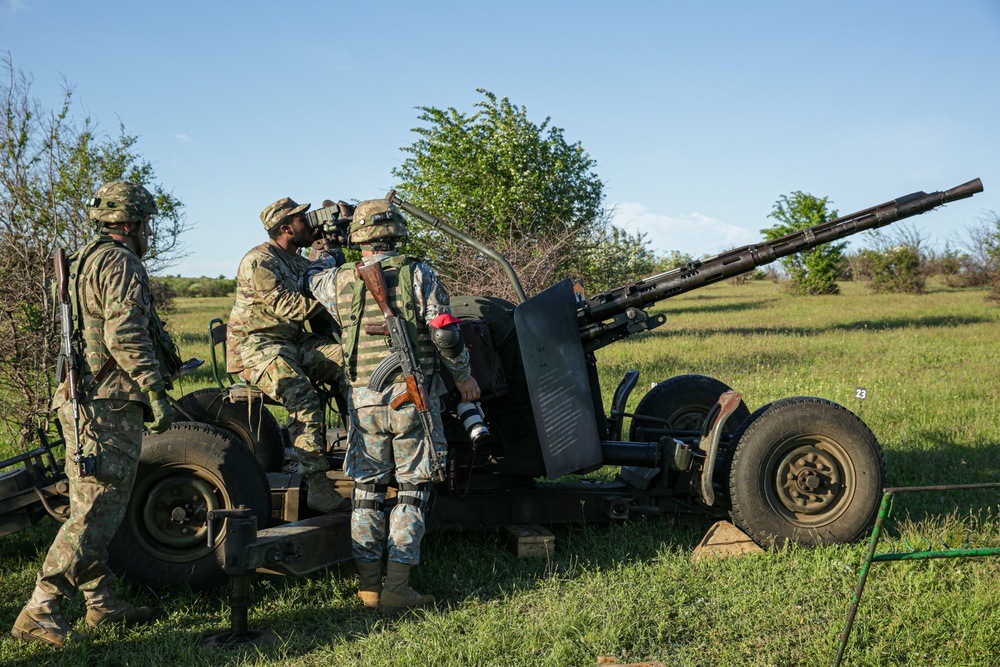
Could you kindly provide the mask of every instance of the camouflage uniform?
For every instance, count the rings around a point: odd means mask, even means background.
[[[329,468],[322,454],[325,449],[321,436],[325,408],[309,379],[337,386],[341,380],[342,349],[334,340],[305,330],[304,322],[322,311],[322,305],[298,292],[298,282],[312,263],[301,255],[289,253],[272,241],[249,250],[238,267],[236,300],[228,321],[227,364],[229,372],[235,372],[284,406],[290,417],[289,432],[301,462],[300,472],[306,475]],[[309,207],[286,199],[274,203],[261,214],[266,230]]]
[[[62,526],[44,562],[37,584],[48,592],[71,597],[75,589],[86,591],[99,588],[114,578],[104,565],[107,547],[123,517],[137,468],[143,429],[144,412],[149,415],[148,393],[142,390],[163,382],[150,331],[150,317],[154,310],[147,275],[139,257],[131,249],[106,236],[98,236],[88,248],[94,248],[81,269],[70,266],[71,275],[78,274],[78,301],[83,317],[84,352],[81,367],[81,389],[88,388],[110,355],[115,363],[97,386],[88,390],[81,405],[79,426],[84,456],[96,454],[96,476],[80,479],[74,463],[65,466],[70,482],[71,516]],[[52,409],[57,409],[69,453],[74,451],[72,407],[66,380],[55,393]]]
[[[365,335],[365,323],[384,324],[384,319],[372,298],[366,298],[360,322],[351,312],[355,289],[366,290],[358,281],[352,264],[341,270],[319,259],[307,275],[308,287],[344,328],[343,344],[348,345],[352,329],[358,331],[358,342],[350,355],[345,354],[345,369],[351,384],[348,395],[351,423],[345,472],[355,480],[352,538],[354,556],[362,564],[380,560],[386,543],[390,563],[418,564],[431,483],[431,457],[422,444],[423,429],[415,407],[410,402],[395,410],[388,404],[406,389],[402,381],[393,382],[380,392],[366,388],[371,372],[388,353],[384,338]],[[440,315],[450,313],[449,297],[433,269],[428,265],[391,251],[366,257],[365,263],[382,262],[390,305],[396,313],[411,311],[403,304],[412,304],[416,336],[410,338],[430,384],[428,392],[434,425],[432,439],[442,458],[447,451],[441,420],[439,397],[446,392],[438,369],[441,362],[458,382],[470,378],[468,351],[451,360],[436,356],[427,335],[427,323]],[[390,478],[394,476],[399,495],[387,522],[382,507]],[[412,286],[406,289],[405,277],[408,271],[412,277]]]
[[[93,458],[94,476],[81,477],[73,456],[76,451],[73,408],[67,376],[55,391],[52,408],[57,411],[66,443],[70,515],[58,532],[43,562],[32,598],[16,620],[12,633],[15,637],[63,646],[70,629],[60,612],[61,600],[82,591],[88,605],[87,626],[92,627],[108,621],[144,622],[153,616],[149,607],[136,608],[116,598],[108,585],[115,578],[106,565],[107,549],[124,516],[137,471],[144,421],[152,421],[159,432],[168,428],[173,413],[166,398],[162,364],[179,362],[174,346],[156,315],[145,269],[136,250],[108,235],[114,233],[138,239],[138,232],[125,233],[106,224],[137,221],[148,231],[147,217],[156,211],[152,197],[143,187],[117,181],[101,187],[91,205],[91,219],[106,223],[90,243],[69,259],[69,290],[73,307],[75,338],[83,343],[74,351],[79,365],[80,454]],[[143,253],[148,239],[143,231],[142,242],[134,241]]]

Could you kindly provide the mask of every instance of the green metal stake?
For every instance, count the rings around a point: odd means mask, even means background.
[[[872,562],[874,558],[884,521],[890,514],[892,491],[884,490],[878,517],[871,535],[867,554],[862,566],[861,572],[844,629],[841,635],[839,648],[834,663],[834,667],[840,667],[854,622],[856,614],[866,583]]]
[[[1000,488],[1000,483],[982,483],[978,484],[950,485],[910,487],[897,487],[883,489],[883,497],[878,517],[872,532],[868,551],[862,567],[855,593],[841,637],[837,655],[833,667],[840,667],[872,563],[905,560],[918,560],[938,558],[973,557],[1000,555],[1000,548],[966,548],[958,549],[948,548],[944,550],[913,550],[903,553],[890,553],[876,555],[877,544],[881,534],[884,522],[890,516],[893,495],[897,493],[910,492],[945,491]]]

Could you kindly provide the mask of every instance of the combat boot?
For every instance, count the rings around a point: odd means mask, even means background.
[[[62,615],[60,609],[62,597],[58,595],[54,596],[45,593],[36,587],[31,599],[22,610],[17,618],[11,631],[12,636],[27,641],[36,641],[62,648],[66,645],[67,640],[80,641],[87,639],[87,635],[72,632],[68,623]]]
[[[86,625],[90,630],[102,625],[122,623],[127,627],[139,625],[149,622],[154,617],[154,610],[146,606],[136,607],[125,601],[118,599],[108,586],[104,586],[93,591],[84,591],[87,606]]]
[[[387,571],[379,602],[379,612],[385,615],[393,615],[413,609],[432,607],[435,601],[434,596],[418,594],[408,583],[411,570],[410,565],[389,561],[387,565]]]
[[[378,608],[380,603],[380,596],[382,589],[381,561],[379,560],[369,563],[365,563],[356,559],[356,564],[359,577],[359,589],[357,594],[365,607],[372,608]]]
[[[307,478],[307,504],[309,508],[321,513],[328,513],[344,509],[348,509],[351,505],[351,500],[337,493],[334,482],[330,480],[325,471],[311,473]]]

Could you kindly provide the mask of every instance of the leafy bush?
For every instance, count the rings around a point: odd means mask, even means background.
[[[915,247],[904,245],[884,250],[862,250],[851,264],[855,278],[866,282],[869,288],[876,293],[919,293],[925,290],[926,277],[920,253]]]

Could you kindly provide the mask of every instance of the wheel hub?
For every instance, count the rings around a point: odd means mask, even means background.
[[[787,509],[800,514],[817,514],[825,511],[836,501],[843,486],[843,474],[836,458],[816,447],[808,446],[794,449],[785,456],[780,463],[777,470],[777,497]]]
[[[207,530],[207,513],[217,505],[213,487],[203,479],[188,475],[172,475],[161,480],[150,489],[143,511],[143,519],[151,537],[159,543],[175,548],[187,548],[205,542]]]

